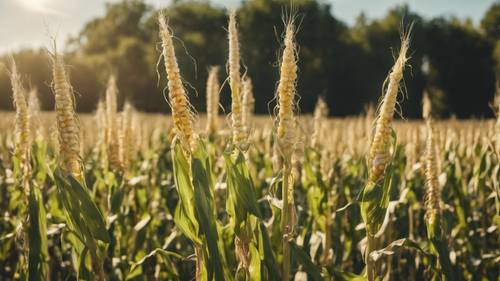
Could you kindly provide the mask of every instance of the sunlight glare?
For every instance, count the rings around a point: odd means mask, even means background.
[[[20,3],[25,7],[31,10],[33,10],[43,12],[48,10],[47,5],[50,1],[51,0],[19,0]]]

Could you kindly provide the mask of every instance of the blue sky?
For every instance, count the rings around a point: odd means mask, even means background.
[[[103,0],[0,0],[0,52],[14,50],[22,47],[43,46],[50,46],[50,34],[55,34],[59,42],[63,42],[68,35],[77,33],[85,22],[104,13],[104,6],[106,2],[113,2],[118,0],[107,1]],[[358,0],[319,0],[326,3],[331,3],[333,15],[350,25],[359,13],[364,11],[368,18],[378,18],[384,16],[387,9],[399,4],[407,3],[412,10],[427,18],[438,16],[456,16],[460,18],[470,18],[477,25],[487,9],[497,0]],[[241,0],[211,0],[218,5],[228,7],[236,7]],[[158,7],[166,6],[170,0],[145,0]]]

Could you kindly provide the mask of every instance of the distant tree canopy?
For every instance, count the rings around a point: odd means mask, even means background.
[[[385,79],[398,51],[401,31],[412,27],[411,58],[405,76],[405,97],[401,104],[402,115],[408,118],[419,118],[421,114],[421,98],[424,91],[428,91],[440,117],[491,117],[492,113],[488,106],[494,95],[496,75],[500,74],[500,4],[494,4],[485,15],[479,28],[467,21],[445,18],[426,20],[405,6],[391,8],[383,19],[369,20],[361,13],[351,28],[331,15],[332,6],[317,0],[294,1],[295,19],[298,26],[297,40],[299,47],[299,71],[298,91],[302,113],[312,112],[318,96],[324,95],[333,115],[340,116],[359,114],[368,103],[377,103]],[[76,37],[68,39],[65,56],[71,75],[71,81],[76,92],[78,111],[93,111],[99,98],[103,96],[105,86],[110,73],[117,76],[121,102],[126,99],[132,101],[140,110],[154,112],[169,111],[162,92],[166,85],[163,63],[160,58],[157,18],[159,11],[140,0],[126,0],[107,5],[106,14],[87,23]],[[174,1],[164,12],[176,37],[176,52],[192,105],[200,112],[205,112],[205,87],[208,66],[222,65],[220,73],[221,83],[227,75],[225,68],[228,47],[226,30],[228,10],[211,5],[208,1]],[[290,13],[289,1],[249,0],[242,2],[238,14],[243,71],[253,79],[257,113],[269,113],[279,75],[278,62],[284,15]],[[53,99],[50,87],[51,76],[50,61],[43,50],[22,50],[14,54],[20,70],[31,86],[39,88],[44,109],[53,109]],[[3,70],[0,74],[0,109],[12,109],[12,100],[8,76]],[[229,111],[230,93],[226,84],[221,95],[222,105]],[[4,54],[0,61],[8,66],[8,56]]]

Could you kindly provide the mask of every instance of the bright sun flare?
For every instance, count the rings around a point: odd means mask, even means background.
[[[32,10],[41,11],[46,11],[47,9],[47,5],[50,0],[19,0],[20,3],[25,7]]]

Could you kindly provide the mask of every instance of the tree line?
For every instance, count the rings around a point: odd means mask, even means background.
[[[266,114],[272,111],[276,85],[279,73],[278,65],[280,37],[283,33],[283,19],[292,12],[300,24],[296,39],[299,45],[299,62],[298,94],[300,98],[300,112],[306,113],[312,112],[318,96],[323,96],[331,109],[330,113],[335,116],[360,114],[368,104],[376,104],[399,44],[401,31],[412,25],[410,70],[405,73],[405,96],[399,107],[404,117],[417,118],[421,116],[421,99],[425,90],[431,98],[434,110],[439,117],[489,117],[493,115],[490,104],[495,94],[495,79],[500,70],[500,3],[493,4],[484,16],[479,27],[473,25],[471,21],[440,17],[427,19],[410,10],[408,6],[397,6],[389,10],[383,18],[369,20],[363,13],[358,16],[354,25],[349,26],[331,15],[336,6],[313,0],[294,1],[293,11],[285,0],[248,0],[241,3],[238,12],[238,18],[241,41],[241,53],[245,74],[252,77],[257,113]],[[157,21],[158,10],[140,0],[126,0],[107,5],[105,15],[89,21],[76,36],[68,38],[65,50],[65,60],[70,66],[71,80],[76,93],[77,110],[87,112],[95,110],[98,99],[103,98],[106,82],[111,74],[116,75],[120,93],[120,103],[128,99],[140,110],[150,112],[168,112],[162,92],[167,82],[158,78],[161,67]],[[194,108],[199,112],[205,112],[205,86],[209,65],[220,65],[221,83],[227,76],[225,66],[228,50],[226,26],[229,11],[205,1],[182,1],[176,0],[164,10],[176,37],[179,63]],[[19,68],[31,85],[39,90],[43,109],[53,109],[53,99],[50,87],[51,75],[48,55],[44,49],[24,49],[13,53]],[[13,109],[7,71],[0,71],[0,110]],[[221,93],[221,106],[229,110],[230,100],[229,88],[226,84]],[[10,54],[4,54],[0,59],[7,66]]]

